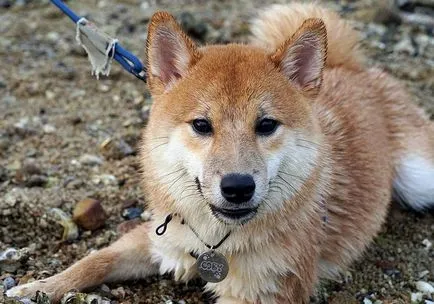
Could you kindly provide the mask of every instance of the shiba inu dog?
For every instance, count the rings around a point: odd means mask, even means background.
[[[56,301],[71,288],[80,290],[109,281],[139,278],[159,273],[173,272],[175,280],[188,280],[198,276],[214,275],[204,287],[216,294],[218,304],[240,303],[307,303],[319,278],[334,276],[360,255],[379,230],[385,219],[392,196],[419,210],[434,206],[434,127],[406,93],[402,85],[381,71],[365,67],[357,43],[358,37],[349,24],[334,13],[313,4],[276,5],[264,10],[252,23],[252,42],[247,45],[235,44],[198,47],[183,31],[169,13],[157,12],[151,20],[147,42],[148,80],[154,101],[141,148],[144,186],[154,219],[131,231],[109,247],[90,255],[53,277],[16,287],[6,293],[10,296],[24,296],[42,290]]]

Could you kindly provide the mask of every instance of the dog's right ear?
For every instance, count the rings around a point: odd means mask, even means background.
[[[148,77],[148,83],[152,94],[161,94],[170,90],[177,80],[185,76],[190,68],[195,64],[200,57],[200,54],[195,44],[183,31],[172,15],[166,12],[156,12],[153,16],[149,25],[147,43],[147,55]]]

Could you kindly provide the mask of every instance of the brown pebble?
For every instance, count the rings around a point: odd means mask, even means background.
[[[79,202],[75,207],[73,213],[73,221],[82,228],[88,230],[95,230],[103,226],[107,217],[107,216],[101,204],[98,200],[88,198]]]
[[[117,226],[117,232],[120,234],[124,234],[128,232],[136,227],[142,223],[142,221],[138,218],[123,222]]]

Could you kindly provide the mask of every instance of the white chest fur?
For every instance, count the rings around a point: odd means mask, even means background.
[[[232,234],[222,248],[221,253],[225,255],[229,263],[229,271],[228,275],[222,282],[216,283],[207,283],[206,289],[215,293],[219,296],[228,296],[252,302],[265,298],[269,299],[271,295],[276,293],[279,288],[279,282],[282,273],[290,273],[292,268],[288,263],[286,254],[281,247],[270,243],[260,247],[247,251],[243,250],[239,252],[232,249],[238,247],[234,244],[245,242],[242,232]],[[177,223],[171,223],[165,234],[159,237],[154,233],[150,236],[153,244],[151,251],[154,261],[160,265],[159,269],[161,274],[168,273],[173,273],[175,280],[187,281],[197,276],[196,263],[196,259],[191,256],[190,252],[202,253],[208,249],[191,231],[188,226]]]

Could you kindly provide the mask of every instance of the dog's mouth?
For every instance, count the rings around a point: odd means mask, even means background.
[[[247,222],[253,218],[257,214],[258,207],[244,208],[228,208],[218,207],[210,202],[209,204],[210,208],[213,215],[218,219],[229,224],[243,224]],[[205,197],[202,191],[202,186],[200,182],[198,177],[196,177],[195,182],[197,189],[201,196],[205,199]]]
[[[256,215],[257,211],[257,207],[253,208],[221,208],[214,205],[210,205],[211,210],[214,216],[224,221],[235,222],[239,222],[244,223],[251,219]]]

